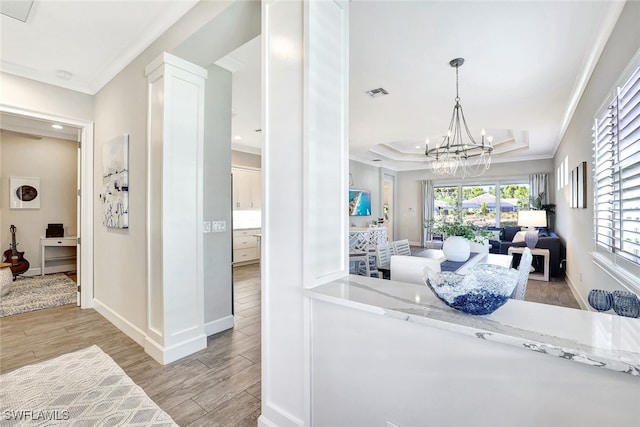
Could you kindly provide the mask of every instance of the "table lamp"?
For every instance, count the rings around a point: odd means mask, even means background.
[[[526,210],[518,212],[518,225],[522,227],[529,227],[525,235],[525,243],[530,249],[534,249],[538,240],[538,232],[535,227],[547,227],[547,218],[545,210]]]

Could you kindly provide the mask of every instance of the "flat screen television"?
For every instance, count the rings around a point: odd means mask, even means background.
[[[370,192],[366,190],[349,189],[349,216],[371,216],[371,201]]]

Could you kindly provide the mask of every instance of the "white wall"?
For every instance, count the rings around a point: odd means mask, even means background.
[[[9,74],[0,72],[0,103],[29,110],[50,114],[58,116],[89,121],[93,120],[93,96],[77,92]]]
[[[205,92],[205,131],[204,154],[204,221],[226,221],[226,229],[225,233],[209,233],[204,235],[204,289],[205,311],[205,329],[208,336],[233,326],[231,315],[233,302],[232,298],[231,197],[231,165],[229,160],[231,155],[231,73],[217,66],[213,65],[207,68],[208,74]],[[209,268],[213,264],[216,268]]]
[[[16,225],[16,240],[19,245],[17,250],[25,252],[24,257],[30,262],[30,271],[26,274],[40,274],[40,237],[44,237],[48,223],[63,223],[65,228],[65,236],[77,235],[77,143],[73,141],[46,137],[38,140],[11,133],[3,133],[0,139],[0,209],[3,213],[0,227],[3,231],[1,246],[3,251],[9,248],[11,242],[10,225]],[[10,209],[8,189],[10,176],[40,178],[40,209]],[[69,248],[47,248],[47,257],[63,256],[74,252]],[[75,262],[65,261],[70,269],[75,269]]]
[[[495,182],[495,178],[527,178],[531,174],[548,172],[550,180],[550,188],[555,188],[553,172],[553,160],[541,160],[492,164],[486,174],[477,178],[467,178],[463,181],[459,179],[444,179],[428,171],[410,171],[398,173],[396,197],[399,201],[399,207],[396,213],[396,220],[398,224],[399,235],[398,239],[406,239],[415,244],[421,244],[422,223],[421,212],[421,193],[420,180],[431,180],[436,184],[444,184],[451,183],[455,185],[460,182],[468,183],[485,182]],[[570,236],[559,235],[565,239]]]
[[[593,288],[614,290],[622,288],[613,279],[593,264],[590,253],[594,247],[593,232],[593,205],[592,196],[593,192],[592,171],[592,128],[595,116],[610,93],[619,77],[640,47],[640,1],[627,2],[592,75],[554,158],[554,170],[559,167],[564,158],[568,157],[569,169],[575,168],[581,161],[587,161],[587,209],[569,209],[569,200],[570,194],[566,188],[556,192],[556,230],[567,239],[567,279],[585,304],[588,291]]]
[[[386,426],[386,420],[403,427],[418,426],[636,426],[640,421],[640,410],[637,405],[638,378],[633,376],[508,345],[488,342],[456,333],[314,300],[312,304],[313,322],[312,347],[313,425],[319,427]]]
[[[199,2],[173,26],[152,44],[95,95],[95,165],[102,165],[102,145],[115,135],[126,133],[130,135],[129,156],[130,166],[129,209],[129,228],[124,230],[106,229],[101,223],[98,215],[95,220],[95,295],[104,313],[127,333],[139,342],[143,339],[147,321],[146,259],[147,215],[146,209],[147,167],[147,81],[145,77],[145,67],[164,51],[171,52],[178,50],[190,60],[206,67],[213,62],[200,49],[227,53],[254,37],[259,30],[242,25],[234,29],[234,23],[222,19],[226,11],[233,7],[239,8],[246,14],[259,14],[259,4],[254,2],[207,2]],[[223,257],[209,259],[205,266],[205,274],[211,277],[217,270],[224,271],[231,266],[229,259]],[[102,185],[100,177],[95,178],[96,201]],[[230,151],[226,151],[226,157],[217,161],[230,163]],[[223,209],[232,209],[222,194]],[[211,217],[223,217],[221,213],[210,210]],[[224,37],[226,31],[235,31],[234,37]],[[202,32],[211,36],[203,41],[201,37]],[[211,296],[207,288],[212,283],[205,283],[205,292]],[[197,39],[199,43],[191,43]]]

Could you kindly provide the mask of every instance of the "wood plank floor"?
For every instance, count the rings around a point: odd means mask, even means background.
[[[260,298],[261,294],[259,265],[255,264],[234,268],[234,280],[235,328],[209,337],[206,349],[168,365],[162,366],[145,353],[141,347],[93,310],[81,310],[71,305],[12,316],[0,319],[0,373],[54,357],[95,344],[112,357],[135,382],[164,410],[181,426],[256,426],[261,404],[261,391]],[[553,279],[549,282],[529,280],[525,300],[580,308],[564,280]]]
[[[148,356],[141,347],[92,309],[83,310],[71,305],[27,313],[0,319],[0,373],[54,357],[95,344],[112,357],[135,382],[164,410],[181,426],[256,426],[261,407],[260,278],[259,266],[255,264],[234,269],[235,328],[209,337],[206,349],[168,365],[161,365]]]

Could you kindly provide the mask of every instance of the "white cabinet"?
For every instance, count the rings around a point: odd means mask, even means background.
[[[246,169],[232,168],[233,180],[233,209],[260,209],[261,205],[261,170],[250,170]]]
[[[258,261],[260,258],[260,237],[261,229],[243,229],[239,230],[234,230],[233,235],[233,263],[240,263],[252,261]]]

